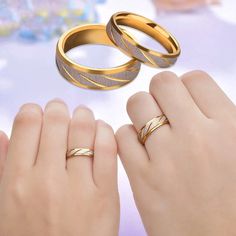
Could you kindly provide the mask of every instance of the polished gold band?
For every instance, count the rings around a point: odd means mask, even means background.
[[[94,157],[94,151],[90,149],[84,148],[75,148],[67,152],[67,158],[80,157],[80,156],[89,157],[91,158]]]
[[[162,126],[166,124],[169,124],[169,122],[166,116],[165,115],[161,115],[161,116],[156,117],[151,120],[148,122],[146,124],[143,128],[139,131],[138,136],[139,141],[144,145],[147,139],[154,131],[158,129]]]
[[[71,49],[76,47],[80,45],[89,44],[98,44],[112,46],[114,47],[114,45],[107,35],[106,32],[106,25],[93,24],[95,25],[86,25],[77,27],[70,30],[61,36],[57,45],[56,60],[57,66],[62,76],[66,79],[71,83],[79,87],[91,89],[102,90],[106,90],[115,89],[123,86],[127,84],[136,78],[139,72],[141,64],[138,60],[132,59],[126,63],[120,66],[112,68],[106,69],[99,69],[91,68],[80,65],[69,59],[66,53]]]
[[[158,67],[165,68],[170,66],[174,64],[180,54],[180,47],[176,39],[172,35],[159,25],[145,17],[133,13],[125,12],[118,12],[112,16],[107,26],[107,33],[109,37],[116,46],[123,52],[127,55],[140,61],[150,66],[154,67]],[[168,52],[168,54],[164,54],[147,48],[141,45],[121,26],[126,26],[134,28],[143,32],[150,36],[162,45]]]

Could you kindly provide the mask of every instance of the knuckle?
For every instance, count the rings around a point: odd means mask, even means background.
[[[183,83],[188,84],[186,83],[190,83],[194,81],[196,81],[197,82],[201,80],[199,79],[206,79],[204,80],[210,79],[210,77],[206,72],[199,70],[196,70],[189,72],[183,75],[181,78],[183,82]]]
[[[41,123],[42,117],[42,112],[41,108],[37,105],[31,104],[25,104],[21,109],[19,113],[17,115],[15,119],[15,123],[20,124],[25,124],[29,125]]]
[[[87,119],[73,119],[71,126],[71,129],[74,130],[80,130],[81,132],[92,133],[95,131],[95,122],[92,122]]]
[[[197,151],[198,149],[198,153],[201,153],[202,150],[204,150],[206,141],[206,137],[202,135],[204,132],[200,127],[197,129],[192,128],[188,127],[188,130],[183,138],[183,143],[187,144],[185,146],[190,153],[197,153],[196,149]]]
[[[156,75],[152,78],[150,85],[150,89],[161,86],[170,85],[171,85],[176,82],[177,78],[176,74],[175,74],[171,72],[165,71],[167,72],[163,72]]]
[[[46,115],[45,115],[48,122],[53,123],[57,122],[55,123],[62,124],[67,123],[69,122],[69,118],[68,114],[65,109],[62,108],[64,107],[54,107],[54,108],[47,110]]]
[[[204,72],[206,71],[199,70],[195,70],[189,73],[192,73],[193,75],[200,76],[209,77],[208,73]]]
[[[134,128],[132,127],[134,126],[130,125],[126,124],[128,125],[124,125],[117,130],[116,133],[116,137],[118,140],[122,140],[125,136],[126,137],[130,130]]]
[[[102,120],[97,120],[97,124],[101,127],[103,127],[105,129],[111,131],[114,135],[114,133],[113,129],[111,125]]]
[[[81,130],[85,132],[94,132],[95,130],[95,122],[93,113],[90,109],[86,107],[82,107],[80,106],[75,109],[73,117],[71,123],[71,128],[75,130]]]
[[[86,115],[93,116],[93,113],[91,109],[85,106],[78,106],[74,111],[74,113],[75,117],[78,113],[80,116],[82,112],[85,116]]]
[[[55,189],[55,187],[49,184],[48,184],[44,187],[44,191],[42,192],[43,198],[46,203],[50,205],[53,202],[57,199],[57,195]]]
[[[59,190],[58,185],[57,185],[55,180],[50,178],[45,178],[44,181],[43,181],[39,184],[40,188],[40,194],[41,198],[45,205],[49,207],[50,206],[56,202],[57,202],[60,197]]]
[[[202,134],[201,129],[200,127],[202,126],[198,126],[198,128],[192,127],[193,126],[188,126],[188,127],[185,132],[185,137],[186,135],[189,141],[189,142],[193,142],[190,140],[194,140],[194,142],[199,141],[197,140],[202,140]]]
[[[65,103],[65,102],[59,99],[55,99],[50,101],[46,104],[45,110],[46,109],[53,107],[60,106],[67,108],[66,104]]]
[[[41,114],[42,112],[42,110],[40,106],[36,104],[30,103],[29,103],[22,105],[23,106],[19,109],[22,111],[37,112]]]
[[[128,99],[127,104],[127,109],[129,109],[143,101],[144,97],[146,96],[150,96],[149,93],[141,91],[142,92],[138,92],[133,95]]]
[[[63,101],[59,100],[55,100],[48,102],[48,103],[45,108],[45,111],[51,113],[49,112],[64,113],[68,112],[67,108],[68,109],[66,104]]]
[[[15,179],[11,181],[11,183],[8,188],[8,191],[11,197],[15,203],[22,203],[26,201],[27,195],[25,185],[23,180],[19,178],[15,178]]]
[[[114,199],[116,196],[116,192],[111,193],[110,189],[108,187],[107,189],[103,188],[104,189],[95,189],[93,193],[93,195],[95,199],[99,199],[96,204],[99,203],[97,206],[99,207],[96,209],[102,209],[100,210],[104,209],[104,208],[110,200],[111,199],[111,195],[114,194]]]

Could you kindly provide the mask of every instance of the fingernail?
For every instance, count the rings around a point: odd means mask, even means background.
[[[82,104],[81,104],[77,107],[80,108],[84,108],[88,109],[88,107],[86,105]]]
[[[91,109],[84,105],[80,105],[76,107],[73,113],[73,116],[78,110],[82,109],[81,110],[91,111],[89,112],[93,113]]]
[[[64,101],[60,98],[55,98],[50,101],[55,102],[63,102],[64,104]]]
[[[97,123],[102,125],[106,125],[108,124],[104,121],[100,119],[99,120],[98,118]]]

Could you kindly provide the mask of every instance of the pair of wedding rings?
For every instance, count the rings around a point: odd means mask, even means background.
[[[155,131],[167,124],[169,124],[169,122],[166,116],[164,114],[156,117],[155,117],[149,121],[142,127],[138,133],[138,138],[140,142],[140,143],[144,145],[149,136]],[[92,149],[84,148],[76,148],[69,150],[67,153],[67,158],[84,157],[94,158],[94,152]]]
[[[107,25],[96,24],[92,25],[85,25],[76,27],[68,31],[61,36],[57,45],[56,56],[56,63],[59,71],[64,78],[71,83],[79,87],[90,89],[103,90],[109,90],[119,88],[129,83],[135,79],[140,71],[141,63],[154,67],[166,68],[174,64],[180,54],[180,47],[176,39],[162,27],[154,22],[142,16],[133,13],[125,12],[118,12],[112,16]],[[70,50],[76,47],[85,44],[99,44],[109,46],[113,46],[119,49],[131,58],[131,60],[121,66],[110,68],[102,69],[86,67],[75,62],[68,57],[66,53]],[[139,44],[133,36],[125,29],[121,26],[128,26],[147,34],[159,43],[167,50],[167,55],[147,48]]]

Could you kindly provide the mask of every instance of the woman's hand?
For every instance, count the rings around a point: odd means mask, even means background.
[[[230,236],[236,236],[236,228],[235,224],[236,216],[236,107],[210,77],[204,72],[195,71],[178,78],[175,74],[168,72],[161,73],[154,77],[150,85],[150,93],[140,92],[129,99],[127,109],[134,126],[128,125],[123,127],[118,131],[117,136],[120,156],[129,178],[137,205],[147,231],[150,236]],[[137,140],[137,133],[147,122],[164,113],[169,122],[153,132],[148,138],[144,146]]]
[[[37,105],[31,104],[24,105],[17,115],[15,120],[5,165],[0,182],[0,236],[91,236],[95,235],[108,236],[118,235],[119,217],[119,200],[117,184],[117,175],[116,144],[114,135],[110,126],[101,121],[95,121],[93,114],[88,108],[80,107],[76,109],[71,120],[66,104],[59,100],[55,100],[48,103],[44,111]],[[94,157],[77,157],[66,159],[66,152],[74,148],[88,148],[94,150]],[[4,161],[6,154],[5,145],[0,145],[0,159]]]

